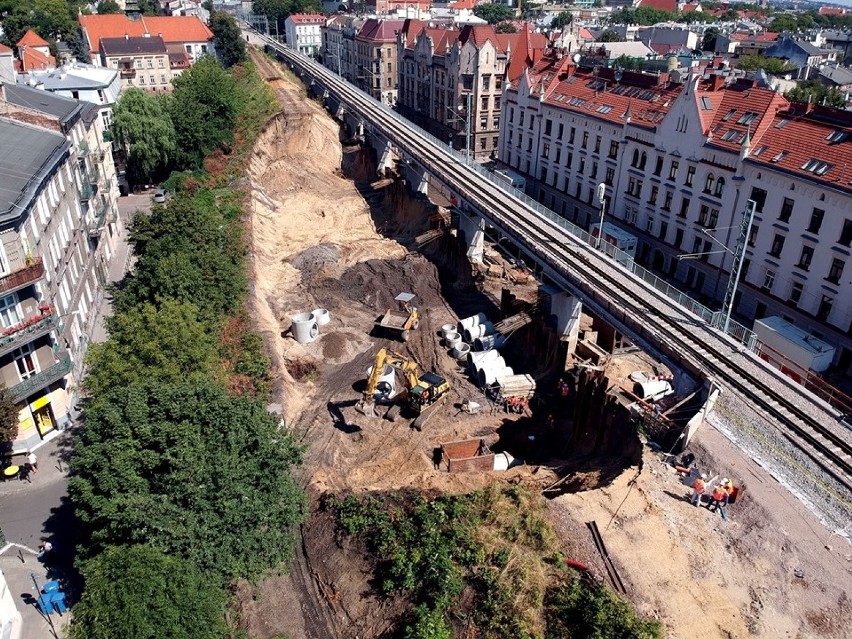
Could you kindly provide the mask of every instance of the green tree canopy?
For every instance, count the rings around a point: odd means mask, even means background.
[[[9,4],[9,13],[2,20],[4,37],[10,46],[14,46],[28,29],[32,29],[45,40],[68,40],[77,32],[77,24],[66,0],[20,0]]]
[[[149,547],[138,545],[126,547],[111,547],[99,556],[84,563],[81,571],[85,581],[85,590],[80,600],[74,607],[73,621],[70,626],[71,639],[149,639],[153,637],[168,637],[172,639],[223,639],[228,636],[224,621],[226,597],[224,592],[190,562]]]
[[[290,558],[295,543],[294,528],[303,520],[306,506],[304,494],[293,477],[292,468],[302,460],[299,448],[257,399],[232,397],[219,384],[201,382],[115,387],[98,397],[87,410],[86,424],[75,446],[68,489],[87,542],[84,546],[90,554],[110,545],[147,544],[165,553],[184,557],[222,583],[237,578],[252,578]]]
[[[115,295],[114,308],[123,312],[146,302],[158,304],[165,299],[173,299],[179,302],[195,304],[205,321],[216,319],[235,310],[243,299],[246,283],[243,265],[244,246],[239,225],[224,217],[212,192],[205,190],[191,197],[180,192],[163,207],[157,207],[151,216],[136,216],[128,239],[138,260],[132,275]]]
[[[717,27],[710,27],[704,32],[701,44],[701,50],[706,51],[715,52],[716,42],[717,39],[721,33],[720,29]]]
[[[598,37],[596,41],[605,43],[608,42],[623,42],[624,38],[617,33],[616,31],[612,30],[606,30]]]
[[[770,25],[772,30],[778,32],[798,32],[800,29],[798,21],[795,16],[787,14],[781,14],[774,17],[773,18]]]
[[[513,23],[509,21],[505,21],[500,23],[495,26],[495,33],[517,33],[517,27]]]
[[[215,336],[198,317],[198,307],[166,298],[158,307],[145,303],[111,316],[107,321],[110,339],[102,344],[92,344],[88,354],[89,370],[84,381],[87,390],[97,396],[116,386],[127,386],[147,381],[175,382],[201,380],[211,377],[215,371],[217,363],[217,345]]]
[[[19,417],[20,408],[12,400],[6,387],[0,385],[0,443],[4,443],[14,441],[18,433]]]
[[[754,71],[761,69],[771,74],[780,74],[791,70],[796,67],[781,59],[759,55],[747,55],[739,57],[736,61],[736,68],[746,71]]]
[[[117,142],[127,151],[130,177],[133,182],[147,181],[151,174],[169,164],[176,151],[176,137],[174,127],[161,96],[148,94],[140,89],[131,87],[125,90],[113,110],[113,133]]]
[[[124,12],[115,0],[102,0],[97,7],[97,14],[119,14]]]
[[[846,101],[844,95],[836,89],[829,88],[824,86],[815,80],[806,80],[798,83],[796,87],[788,91],[784,94],[787,99],[791,101],[806,103],[809,102],[834,108],[846,109]]]
[[[246,56],[245,42],[240,29],[233,16],[225,12],[213,11],[209,23],[210,28],[214,35],[214,41],[215,47],[225,67],[229,67],[245,60]]]
[[[478,5],[472,10],[475,15],[493,25],[505,21],[515,19],[515,11],[506,5],[500,4],[487,3]]]
[[[203,157],[219,149],[228,148],[233,142],[233,136],[238,110],[238,100],[236,84],[233,78],[213,56],[204,56],[173,81],[174,89],[168,102],[168,109],[175,131],[177,146],[177,163],[182,168],[195,168],[199,166]]]
[[[560,29],[566,26],[571,24],[573,20],[573,13],[569,11],[562,11],[553,18],[550,26],[554,29]]]
[[[279,33],[284,33],[284,22],[289,15],[296,13],[322,13],[322,3],[318,0],[254,0],[253,5],[253,11],[257,14],[265,15],[271,20],[276,20]]]
[[[678,17],[676,13],[645,6],[641,6],[636,9],[631,9],[625,8],[613,14],[610,22],[613,24],[628,24],[651,25],[662,22],[669,22],[676,21]]]

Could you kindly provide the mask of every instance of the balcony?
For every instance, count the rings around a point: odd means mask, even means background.
[[[131,67],[122,67],[120,70],[120,77],[123,79],[134,78],[136,75],[136,69]]]
[[[54,313],[41,316],[35,316],[25,321],[18,325],[19,328],[7,335],[0,336],[0,356],[4,355],[13,350],[48,333],[59,325],[58,316]]]
[[[70,354],[66,351],[60,351],[57,355],[58,362],[27,379],[9,389],[9,394],[14,402],[20,402],[41,389],[65,377],[71,371],[71,359]]]
[[[30,265],[28,265],[10,274],[0,278],[0,294],[4,294],[15,291],[35,282],[42,278],[44,274],[44,266],[40,257]]]
[[[113,221],[112,209],[108,201],[102,200],[99,204],[98,208],[94,211],[93,218],[95,218],[88,223],[88,230],[90,237],[96,237],[100,235],[106,224]]]

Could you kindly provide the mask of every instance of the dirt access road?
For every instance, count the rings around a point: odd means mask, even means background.
[[[492,434],[506,416],[456,416],[452,405],[476,393],[438,342],[436,330],[465,308],[465,288],[443,288],[435,265],[404,247],[423,227],[424,203],[390,192],[388,182],[376,182],[370,155],[339,143],[339,125],[315,102],[304,99],[304,89],[261,57],[257,62],[281,98],[282,113],[272,120],[258,141],[249,174],[252,187],[250,229],[253,257],[253,287],[249,310],[273,360],[277,400],[287,424],[307,445],[303,477],[316,507],[324,493],[352,490],[388,490],[405,486],[466,492],[494,480],[530,479],[530,468],[499,474],[450,475],[432,468],[431,451],[438,442]],[[549,504],[568,556],[600,567],[581,522],[596,520],[637,606],[665,622],[668,637],[715,639],[738,637],[848,637],[848,593],[852,579],[852,552],[845,541],[825,530],[797,501],[709,426],[700,434],[694,450],[702,467],[748,483],[748,495],[742,504],[729,508],[729,521],[687,504],[688,489],[659,455],[646,450],[641,471],[630,469],[605,488],[561,496]],[[241,587],[241,611],[251,637],[265,639],[284,633],[290,638],[378,637],[389,630],[405,603],[376,599],[369,585],[370,567],[334,535],[328,517],[316,511],[303,529],[303,543],[290,575],[272,575],[256,588]],[[378,346],[385,344],[414,356],[426,369],[435,368],[451,378],[454,388],[450,403],[420,434],[405,423],[366,419],[352,409],[367,368]],[[417,293],[424,315],[421,329],[406,346],[369,335],[372,323],[399,291]],[[314,343],[299,346],[287,333],[292,314],[327,307],[333,319]]]

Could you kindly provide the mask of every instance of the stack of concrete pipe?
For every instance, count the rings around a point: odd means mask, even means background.
[[[445,346],[450,350],[450,355],[456,359],[464,360],[470,351],[470,346],[462,341],[462,335],[456,329],[456,324],[444,324],[441,329],[441,333]]]
[[[468,361],[471,377],[476,381],[479,386],[491,385],[496,381],[497,377],[511,375],[513,374],[513,370],[507,366],[503,357],[495,349],[483,352],[471,352],[468,356]]]

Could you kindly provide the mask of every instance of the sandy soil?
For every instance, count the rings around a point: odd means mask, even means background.
[[[482,400],[438,341],[437,329],[457,316],[442,294],[451,293],[431,262],[376,231],[391,228],[405,242],[423,224],[424,203],[409,201],[399,193],[384,194],[387,184],[370,175],[371,158],[339,144],[339,128],[316,103],[302,99],[294,83],[274,81],[284,108],[259,139],[249,174],[252,185],[251,241],[254,254],[251,313],[273,359],[278,386],[275,394],[287,424],[308,445],[303,477],[314,500],[314,514],[303,530],[303,542],[290,575],[272,575],[257,587],[240,586],[240,611],[251,638],[266,639],[285,632],[289,638],[379,637],[388,629],[405,602],[376,599],[369,590],[370,569],[335,536],[330,520],[321,511],[322,495],[343,490],[391,489],[406,486],[466,491],[496,479],[545,484],[552,478],[540,467],[527,467],[506,473],[453,475],[433,469],[431,452],[441,442],[482,436],[493,442],[497,430],[518,420],[504,414],[459,415],[456,407],[463,398]],[[633,599],[642,610],[663,620],[669,637],[710,639],[740,637],[847,637],[852,551],[837,537],[832,538],[798,502],[708,426],[697,438],[698,464],[712,474],[726,474],[748,486],[745,499],[728,509],[729,521],[685,501],[690,491],[659,454],[645,450],[642,469],[629,469],[607,487],[558,497],[549,503],[550,513],[568,554],[604,573],[582,522],[596,520]],[[422,433],[410,429],[407,421],[370,420],[353,411],[362,382],[377,348],[383,345],[412,355],[427,369],[441,370],[454,384],[450,400]],[[403,289],[417,294],[424,314],[421,328],[407,346],[370,333],[373,322]],[[292,314],[318,307],[330,309],[333,319],[316,342],[299,346],[287,332]],[[626,376],[637,363],[621,360],[611,378]],[[308,362],[316,371],[299,380]],[[390,216],[387,205],[404,208]]]

